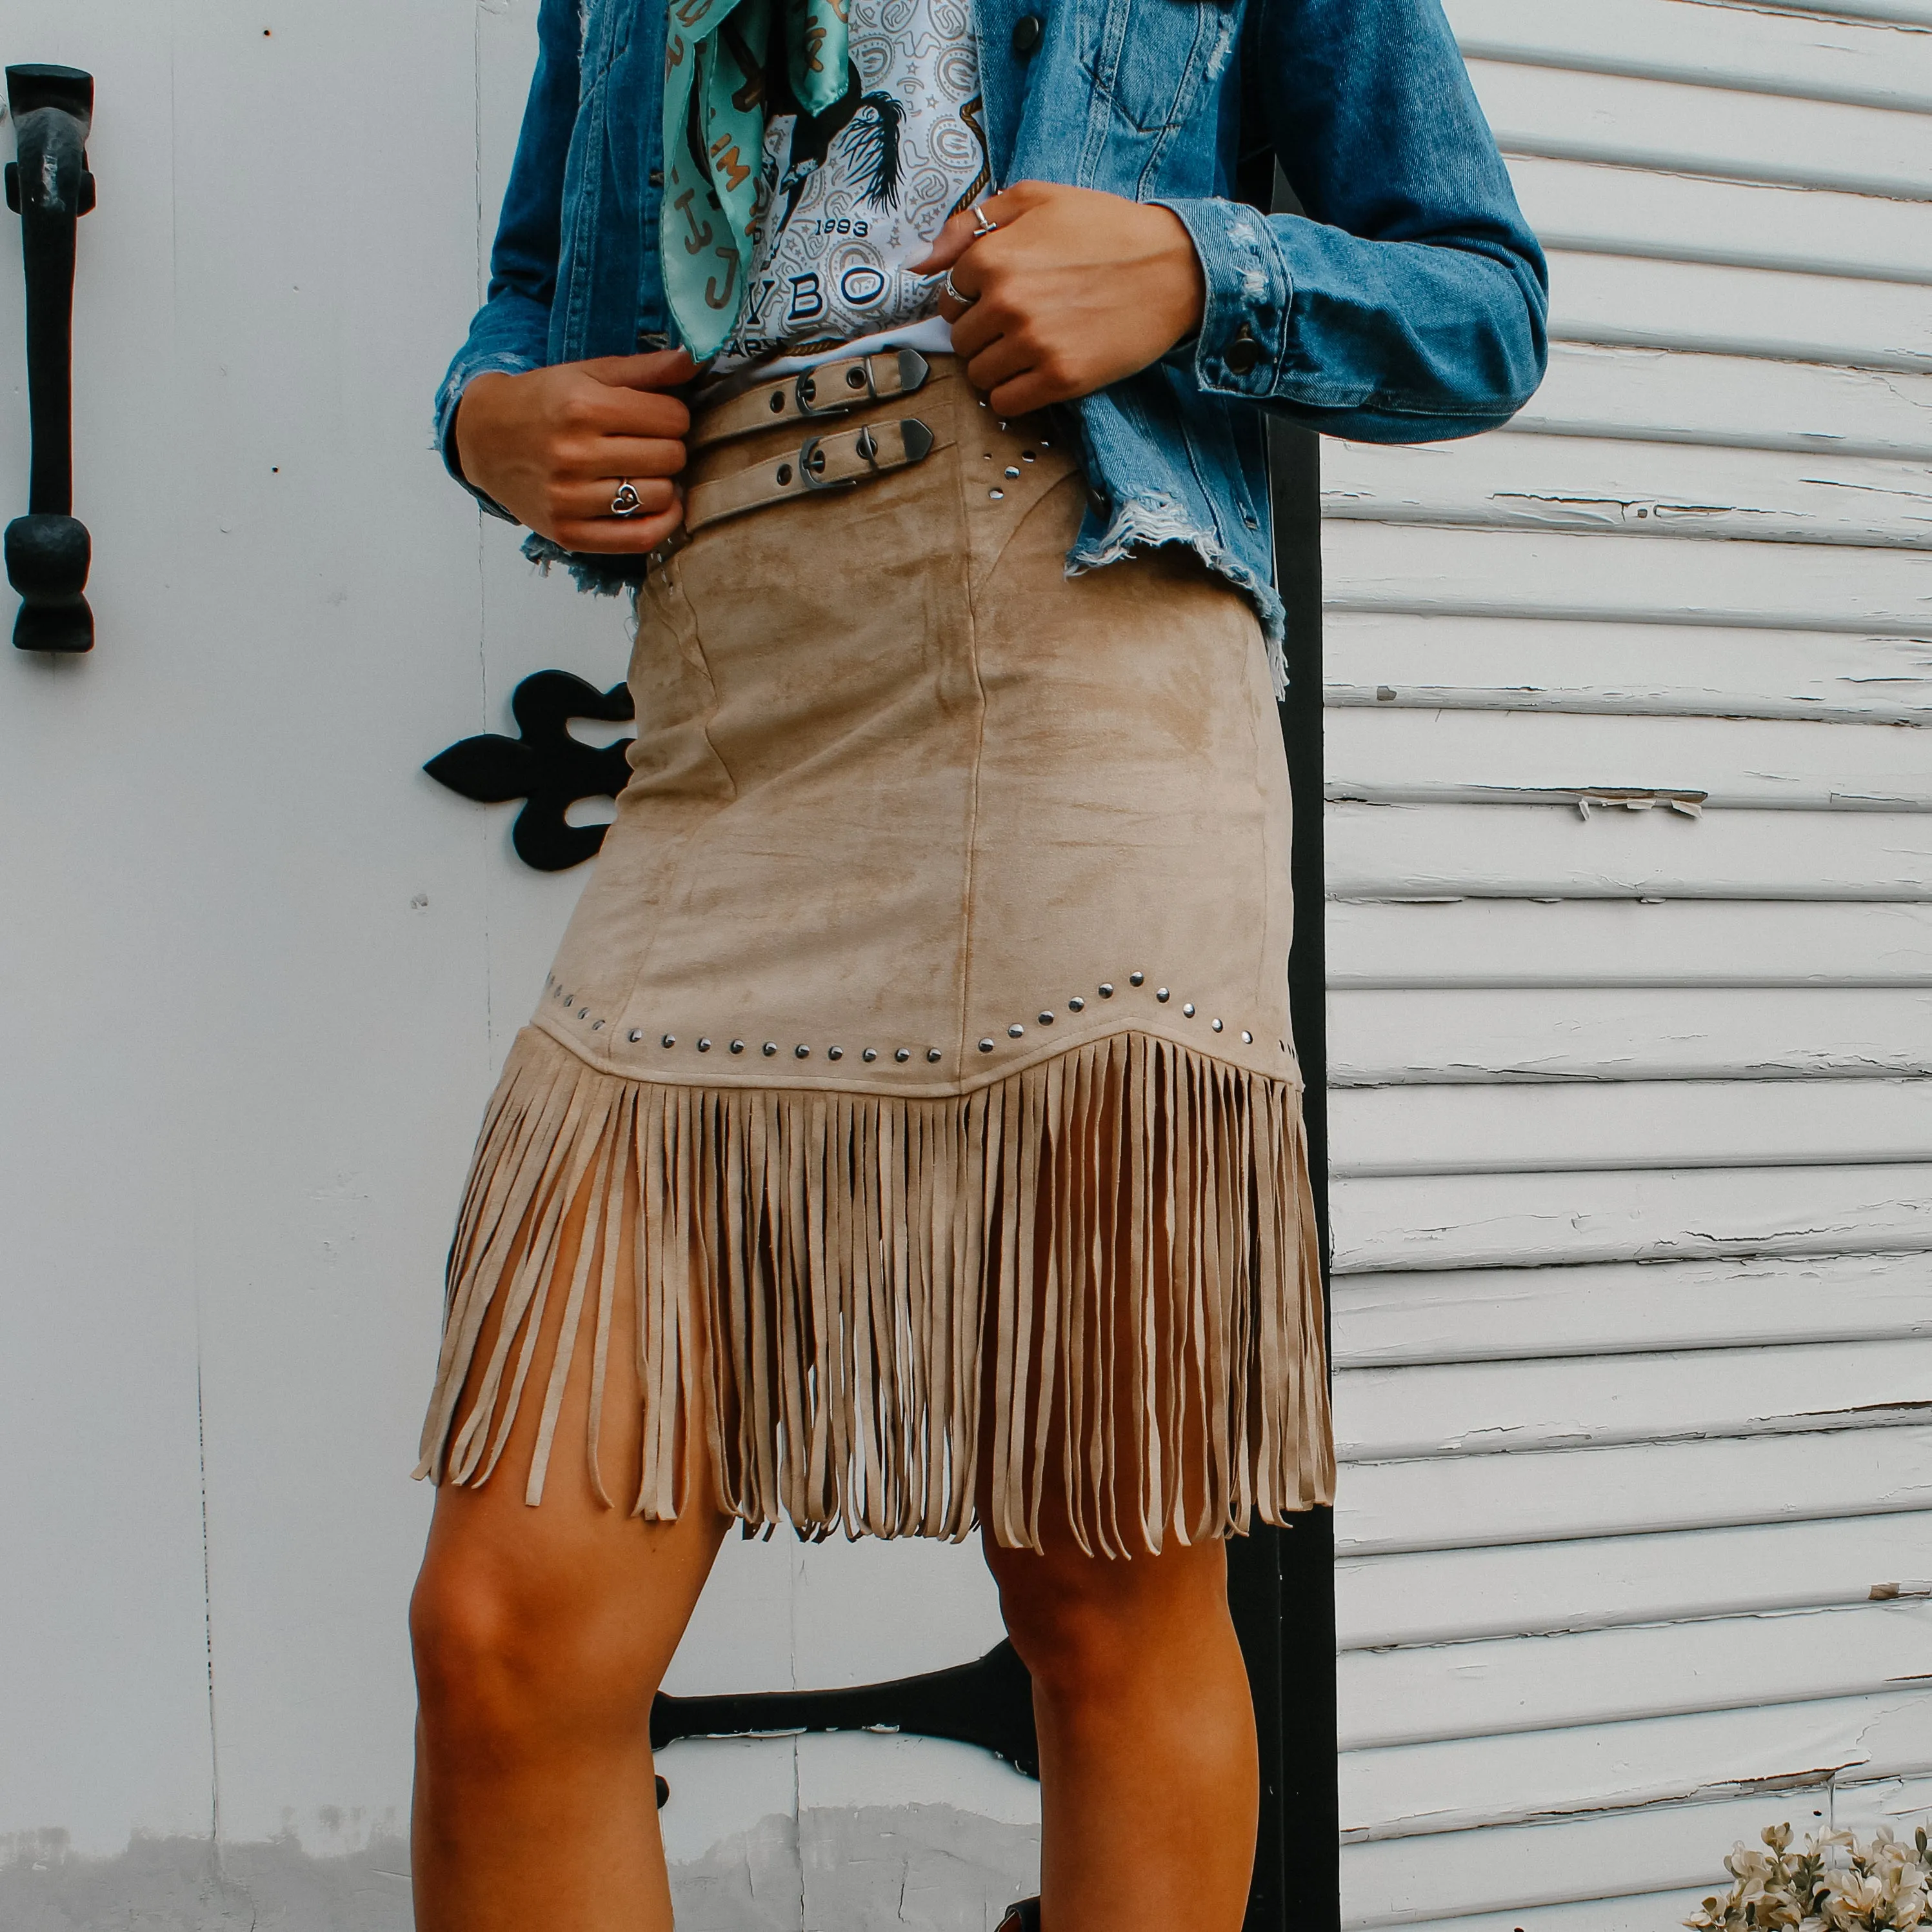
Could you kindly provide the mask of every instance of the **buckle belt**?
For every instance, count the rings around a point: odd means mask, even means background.
[[[796,452],[771,457],[752,466],[694,485],[687,491],[683,531],[692,535],[709,524],[798,496],[848,488],[922,461],[934,446],[934,434],[922,420],[908,419],[869,423],[854,430],[807,435]]]
[[[931,373],[927,359],[914,350],[898,350],[830,362],[775,382],[766,382],[698,413],[686,442],[688,450],[699,450],[792,422],[834,418],[875,401],[914,393],[925,385]]]

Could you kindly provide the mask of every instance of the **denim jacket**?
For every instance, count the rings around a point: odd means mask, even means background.
[[[974,0],[990,163],[995,186],[1042,178],[1166,205],[1186,226],[1204,272],[1205,309],[1197,334],[1151,366],[1073,404],[1090,507],[1067,560],[1070,572],[1107,564],[1141,545],[1185,543],[1253,599],[1280,677],[1282,604],[1274,588],[1262,412],[1354,440],[1402,443],[1462,436],[1504,423],[1534,392],[1546,362],[1546,274],[1437,0]],[[658,265],[664,0],[540,0],[538,58],[496,242],[488,297],[438,394],[437,438],[454,474],[456,405],[472,377],[662,345],[671,329]],[[1306,214],[1264,214],[1233,196],[1244,142],[1270,146]],[[571,556],[532,538],[533,557],[567,562],[585,588],[614,590],[637,574],[636,559]]]

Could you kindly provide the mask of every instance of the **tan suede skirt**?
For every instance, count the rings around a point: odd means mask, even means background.
[[[563,1381],[577,1350],[594,1352],[591,1471],[602,1402],[636,1399],[644,1412],[638,1514],[676,1514],[682,1429],[701,1418],[723,1507],[753,1524],[859,1534],[963,1536],[986,1509],[1000,1542],[1037,1546],[1043,1510],[1061,1507],[1087,1547],[1110,1551],[1238,1532],[1331,1498],[1333,1478],[1321,1300],[1286,979],[1291,928],[1288,792],[1262,635],[1250,605],[1187,552],[1166,548],[1070,579],[1063,562],[1085,504],[1082,476],[1044,420],[1000,422],[946,362],[921,391],[845,416],[840,426],[916,417],[934,437],[924,461],[847,490],[812,494],[704,528],[645,583],[629,676],[639,724],[631,779],[531,1023],[514,1045],[483,1126],[450,1259],[445,1334],[421,1473],[461,1484],[489,1476],[522,1400],[545,1403],[526,1495],[540,1498]],[[797,428],[769,430],[696,458],[694,482],[795,449]],[[635,1298],[637,1361],[605,1360],[615,1297]],[[575,1268],[557,1267],[560,1229],[587,1190],[591,1212]],[[566,1298],[558,1343],[532,1382],[532,1357],[551,1298]]]

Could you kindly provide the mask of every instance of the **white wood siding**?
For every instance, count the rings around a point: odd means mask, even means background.
[[[1892,0],[1821,10],[1698,0],[1448,0],[1478,88],[1552,264],[1552,361],[1546,387],[1510,430],[1462,446],[1324,446],[1328,737],[1345,1923],[1496,1932],[1631,1932],[1671,1925],[1718,1882],[1730,1842],[1769,1822],[1908,1821],[1932,1804],[1932,3]]]

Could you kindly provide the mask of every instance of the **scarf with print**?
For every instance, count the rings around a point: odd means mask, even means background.
[[[660,247],[667,299],[681,340],[700,362],[716,355],[735,328],[752,260],[752,224],[766,120],[764,73],[772,33],[784,34],[789,79],[801,113],[821,113],[843,97],[848,82],[848,0],[670,0],[668,27],[664,110],[664,184],[660,216]]]

